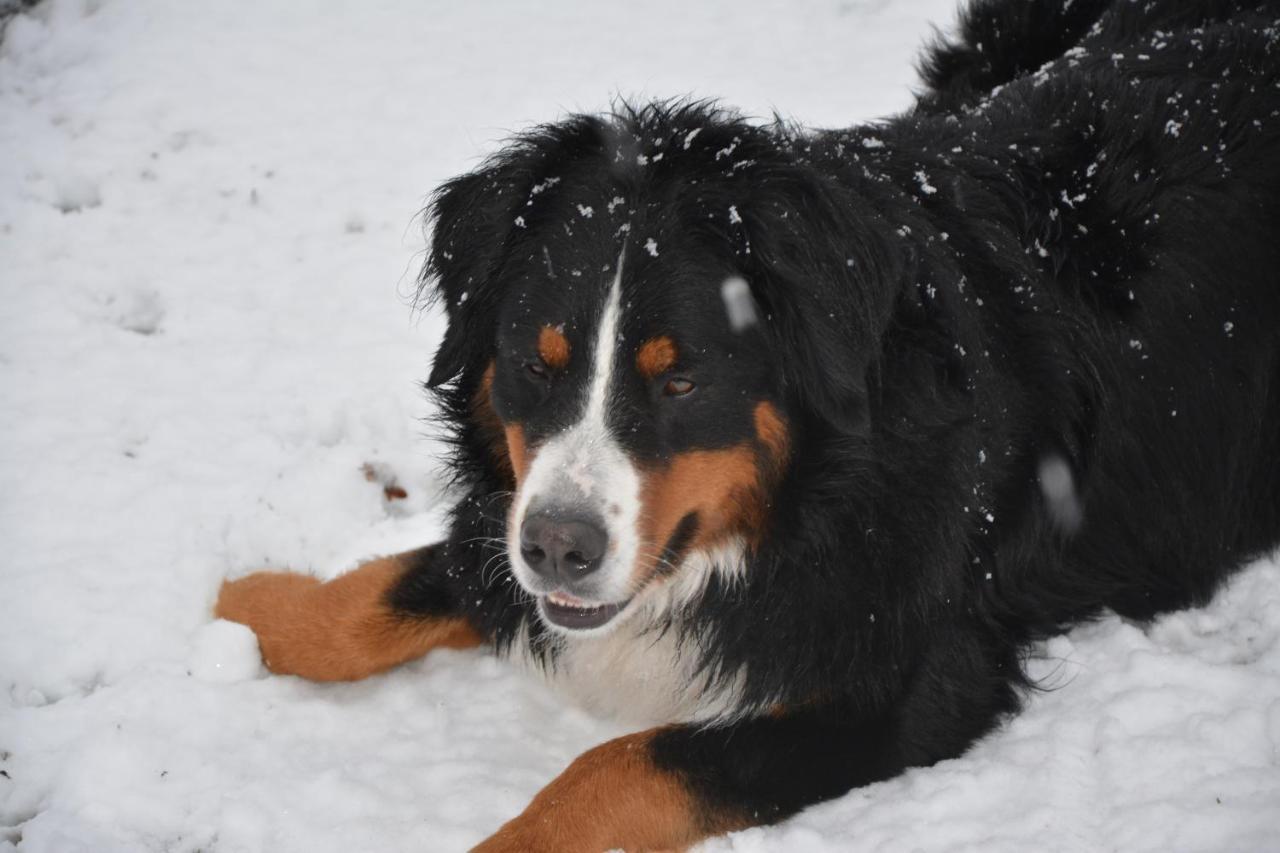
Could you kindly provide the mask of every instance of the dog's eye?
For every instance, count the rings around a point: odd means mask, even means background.
[[[681,397],[690,394],[696,387],[695,383],[683,377],[675,377],[668,381],[664,387],[663,391],[665,395],[673,397]]]
[[[526,363],[525,368],[526,374],[531,378],[537,380],[547,380],[549,373],[547,366],[540,359]]]

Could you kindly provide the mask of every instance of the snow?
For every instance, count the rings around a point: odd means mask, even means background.
[[[1076,491],[1073,474],[1067,461],[1060,455],[1052,452],[1038,461],[1037,472],[1042,494],[1050,516],[1059,527],[1067,531],[1075,532],[1083,521],[1084,513]]]
[[[304,12],[290,2],[177,4],[148,0],[53,0],[9,20],[0,49],[0,736],[0,851],[236,851],[465,850],[514,814],[577,753],[624,729],[576,709],[539,682],[479,652],[444,651],[363,683],[322,685],[264,675],[246,632],[209,614],[219,580],[263,567],[292,567],[331,577],[370,556],[415,547],[440,535],[445,498],[440,442],[420,420],[430,412],[419,388],[442,325],[408,307],[423,246],[414,217],[431,188],[496,149],[505,133],[575,108],[603,108],[610,95],[717,95],[759,117],[776,107],[806,124],[833,126],[886,114],[908,103],[912,58],[932,22],[952,20],[952,0],[731,3],[438,4],[337,1]],[[1249,568],[1209,606],[1138,627],[1112,617],[1047,643],[1032,670],[1056,689],[1033,696],[1028,711],[961,758],[852,793],[782,824],[707,842],[707,851],[1266,849],[1280,834],[1280,566],[1273,559]]]
[[[724,281],[721,286],[721,294],[731,329],[736,333],[741,333],[755,325],[758,321],[755,305],[748,283],[744,279],[735,276]]]
[[[928,196],[934,194],[938,191],[935,186],[931,185],[926,172],[922,170],[918,170],[915,174],[915,178],[920,187],[921,192]]]

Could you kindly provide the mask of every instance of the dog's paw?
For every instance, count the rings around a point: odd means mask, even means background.
[[[280,674],[302,674],[290,650],[297,645],[300,621],[305,615],[308,594],[320,586],[320,581],[312,576],[289,572],[258,572],[236,580],[223,581],[213,613],[218,618],[247,625],[257,635],[263,661],[271,671]]]

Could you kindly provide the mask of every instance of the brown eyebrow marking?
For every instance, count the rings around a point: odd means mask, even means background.
[[[538,353],[549,368],[562,369],[568,365],[570,356],[570,345],[561,327],[555,327],[545,324],[540,331],[538,341]]]
[[[641,375],[648,379],[654,378],[670,369],[675,365],[677,357],[677,349],[675,343],[670,337],[663,335],[645,341],[638,350],[636,357],[636,366]]]

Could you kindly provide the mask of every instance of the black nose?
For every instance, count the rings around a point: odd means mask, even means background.
[[[520,530],[521,554],[530,568],[540,575],[568,582],[575,581],[597,570],[601,565],[609,539],[601,523],[582,517],[561,517],[550,514],[540,513],[527,516]]]

